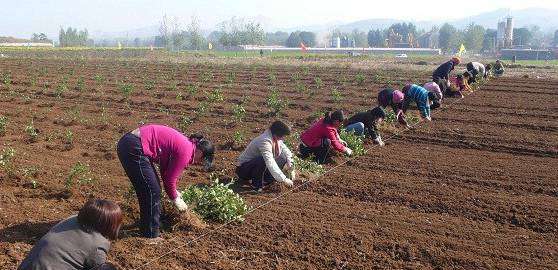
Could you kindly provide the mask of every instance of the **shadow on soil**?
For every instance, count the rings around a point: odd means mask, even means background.
[[[26,222],[14,225],[4,228],[0,229],[0,242],[16,243],[21,242],[33,245],[55,225],[59,222],[58,221],[44,222],[32,222],[26,221]]]

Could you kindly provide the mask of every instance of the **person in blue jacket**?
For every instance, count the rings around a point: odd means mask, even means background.
[[[439,98],[435,94],[418,85],[414,84],[408,84],[404,86],[402,91],[405,96],[402,106],[403,114],[406,113],[409,106],[412,102],[415,102],[419,110],[422,117],[427,120],[431,122],[431,111],[430,107],[431,103],[437,100]]]
[[[441,65],[433,72],[432,79],[440,88],[442,92],[443,94],[449,86],[449,84],[448,86],[450,72],[455,69],[455,67],[459,65],[461,61],[459,57],[453,57],[453,58]]]

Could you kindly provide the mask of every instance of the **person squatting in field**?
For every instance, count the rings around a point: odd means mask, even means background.
[[[175,129],[162,125],[151,124],[142,126],[124,135],[118,143],[117,150],[119,159],[134,188],[139,201],[140,211],[139,227],[143,236],[149,238],[159,238],[161,200],[161,190],[158,176],[153,163],[158,164],[165,192],[178,210],[183,211],[187,210],[187,206],[176,189],[179,178],[184,169],[193,164],[204,164],[206,169],[211,168],[215,149],[213,144],[199,135],[194,135],[187,137]]]
[[[305,159],[312,155],[315,157],[315,161],[319,164],[325,164],[329,156],[331,148],[336,150],[349,156],[352,155],[352,149],[348,148],[346,143],[339,137],[338,129],[342,124],[344,120],[344,113],[340,110],[332,112],[327,112],[324,117],[315,122],[311,127],[302,133],[300,137],[301,141],[299,148],[301,158]]]
[[[354,115],[345,121],[345,130],[349,132],[353,132],[357,135],[363,135],[368,138],[372,139],[375,143],[381,146],[384,146],[384,143],[381,137],[377,126],[386,116],[385,112],[380,106],[375,108],[364,112],[360,112]]]
[[[434,82],[438,84],[442,92],[446,92],[447,83],[449,80],[450,73],[455,69],[455,67],[459,65],[461,61],[459,57],[453,57],[448,61],[441,65],[433,72],[432,79]]]
[[[385,109],[389,106],[391,107],[398,120],[400,124],[408,126],[405,118],[400,116],[402,113],[401,107],[405,96],[403,92],[387,88],[382,90],[378,94],[377,100],[378,104],[381,108]]]
[[[80,270],[85,269],[108,270],[116,269],[113,265],[107,262],[107,254],[110,248],[110,241],[118,239],[118,235],[122,221],[122,213],[120,207],[111,201],[98,199],[91,199],[80,210],[78,214],[61,221],[53,227],[36,243],[27,256],[19,265],[18,270]]]
[[[501,61],[500,60],[496,60],[495,64],[493,65],[492,74],[493,72],[494,76],[499,77],[503,75],[504,73],[504,67]]]
[[[481,63],[477,62],[470,62],[466,64],[466,68],[467,70],[471,75],[469,79],[468,80],[468,84],[470,84],[474,83],[480,78],[486,79],[487,78],[489,74],[491,69],[491,65],[489,64],[486,66]]]
[[[438,100],[435,94],[418,85],[414,84],[408,84],[403,87],[403,92],[405,96],[402,106],[403,113],[399,115],[403,118],[411,102],[415,102],[419,110],[422,117],[427,120],[431,122],[431,111],[430,106],[433,101]]]
[[[296,176],[294,168],[293,157],[292,153],[282,140],[291,133],[291,128],[281,121],[275,121],[269,128],[260,135],[252,140],[239,157],[237,161],[236,173],[241,181],[250,181],[254,189],[260,191],[264,186],[273,182],[274,180],[283,183],[288,186],[292,186]],[[283,169],[287,171],[287,175],[283,174]]]

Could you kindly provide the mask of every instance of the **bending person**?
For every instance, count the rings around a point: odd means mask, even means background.
[[[438,84],[442,92],[445,92],[448,87],[449,87],[448,82],[451,71],[455,69],[455,67],[459,65],[461,61],[459,57],[453,57],[453,58],[441,65],[433,72],[432,79],[434,82]]]
[[[333,148],[339,152],[344,153],[350,156],[352,154],[352,150],[346,146],[346,142],[340,139],[338,129],[342,124],[344,120],[344,116],[342,111],[338,110],[336,111],[326,113],[324,117],[315,122],[312,126],[301,134],[301,143],[299,147],[301,158],[305,159],[312,155],[314,155],[316,162],[320,164],[325,164],[330,154],[330,149]]]
[[[291,128],[281,121],[275,121],[264,133],[253,139],[239,157],[237,163],[236,173],[241,180],[250,181],[255,190],[261,191],[264,185],[272,183],[274,180],[285,184],[292,187],[295,175],[292,152],[288,148],[282,140],[291,133]],[[288,177],[281,171],[284,167],[288,173]]]
[[[434,93],[430,92],[424,88],[415,84],[407,84],[403,89],[403,93],[405,94],[405,98],[403,102],[402,111],[403,109],[403,114],[400,114],[403,118],[409,106],[412,102],[415,102],[419,110],[422,117],[423,118],[431,122],[431,111],[430,106],[432,101],[437,99]]]
[[[96,199],[87,201],[77,215],[72,216],[60,222],[52,228],[34,246],[18,268],[18,270],[60,269],[73,270],[91,269],[104,270],[116,269],[113,265],[107,262],[107,254],[110,248],[110,240],[116,240],[122,223],[122,213],[120,207],[116,204],[107,200]]]
[[[391,107],[398,120],[400,124],[407,126],[408,125],[404,117],[400,117],[400,114],[403,114],[401,109],[404,98],[405,95],[400,91],[387,88],[380,91],[377,98],[378,105],[385,110],[389,106]]]
[[[345,129],[350,132],[353,132],[358,135],[363,135],[373,140],[377,144],[384,147],[384,143],[379,133],[377,125],[384,119],[386,115],[384,110],[380,106],[373,109],[363,112],[358,113],[348,119],[345,123]]]
[[[168,197],[181,212],[187,210],[187,206],[176,189],[179,178],[183,171],[192,164],[204,164],[207,170],[211,167],[214,154],[214,147],[211,142],[198,135],[187,137],[175,129],[162,125],[149,124],[141,127],[124,135],[119,141],[117,150],[120,161],[136,192],[140,208],[140,230],[143,236],[149,238],[158,238],[160,233],[160,209],[161,190],[158,176],[153,163],[159,164],[163,186]]]

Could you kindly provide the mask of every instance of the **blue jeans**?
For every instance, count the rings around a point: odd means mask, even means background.
[[[120,161],[136,192],[140,208],[140,230],[144,237],[151,238],[155,238],[159,236],[161,204],[160,206],[161,189],[156,171],[148,157],[144,155],[140,138],[128,132],[122,137],[118,143],[117,152]]]
[[[364,135],[365,127],[363,123],[361,122],[356,122],[345,127],[345,130],[348,132],[354,132],[356,136],[357,135],[360,136]]]

